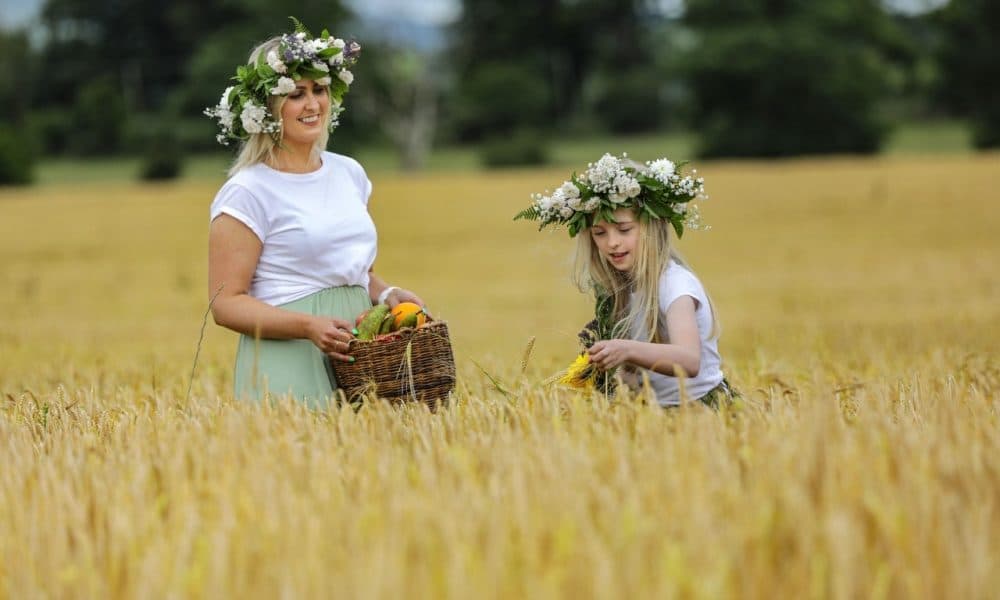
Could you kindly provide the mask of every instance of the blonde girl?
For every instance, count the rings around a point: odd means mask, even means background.
[[[712,303],[701,282],[671,244],[672,231],[680,236],[686,228],[699,228],[699,217],[694,201],[704,197],[703,179],[682,175],[675,164],[663,158],[643,165],[607,154],[582,175],[566,182],[551,195],[536,195],[534,205],[517,217],[540,220],[543,227],[551,223],[568,225],[571,236],[578,236],[574,278],[581,290],[598,296],[600,330],[587,351],[590,363],[605,371],[619,370],[624,382],[637,390],[648,382],[660,406],[678,406],[684,399],[699,400],[714,407],[733,394],[723,375],[718,347],[719,328]]]

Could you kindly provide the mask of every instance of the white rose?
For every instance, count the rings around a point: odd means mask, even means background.
[[[278,79],[277,86],[270,90],[271,95],[286,95],[297,89],[294,80],[288,77],[282,77]]]
[[[227,112],[230,107],[229,96],[234,86],[228,86],[224,91],[219,102],[218,106],[227,110]]]
[[[342,49],[345,47],[345,42],[343,39],[335,38],[331,38],[332,42],[331,41],[331,45],[337,48]]]
[[[316,61],[312,63],[313,68],[324,72],[329,72],[329,67],[326,63]]]
[[[276,50],[272,49],[273,50],[269,51],[266,58],[269,65],[275,72],[280,73],[286,73],[287,69],[286,65],[281,61],[277,54]]]
[[[350,70],[344,69],[338,73],[338,78],[346,84],[349,85],[354,81],[354,77]]]
[[[259,133],[263,130],[261,124],[251,119],[249,119],[245,116],[241,117],[244,128],[247,132],[251,134]]]
[[[266,116],[266,112],[262,106],[258,106],[251,103],[247,103],[240,115],[241,121],[245,130],[249,133],[260,133],[263,129],[262,122]]]
[[[627,187],[626,192],[629,198],[633,198],[638,196],[641,191],[641,187],[637,180],[633,179]]]
[[[568,198],[572,198],[579,197],[580,193],[576,185],[569,181],[566,181],[560,188],[562,195]]]
[[[316,82],[317,84],[325,86],[329,86],[331,84],[332,80],[330,76],[324,76],[324,77],[317,79]]]

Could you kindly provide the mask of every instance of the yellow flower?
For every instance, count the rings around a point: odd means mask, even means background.
[[[594,380],[598,371],[591,362],[588,353],[581,353],[568,368],[565,373],[560,378],[558,383],[580,389],[592,389],[594,385]]]

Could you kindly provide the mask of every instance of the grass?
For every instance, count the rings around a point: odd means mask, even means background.
[[[666,156],[689,159],[695,156],[697,140],[691,133],[676,132],[664,134],[648,134],[620,137],[596,135],[553,139],[550,151],[550,165],[579,169],[606,152],[616,153],[627,152],[639,158]],[[883,155],[892,156],[951,154],[971,153],[971,134],[963,123],[952,121],[931,121],[901,125],[887,139]],[[43,161],[38,170],[38,184],[135,180],[140,172],[141,160],[132,156],[87,160],[60,158]],[[431,172],[476,171],[482,169],[477,151],[474,147],[451,146],[436,149],[428,156],[425,170]],[[185,180],[222,180],[231,160],[228,154],[196,156],[186,162],[181,176]],[[352,153],[370,172],[399,172],[398,159],[390,147],[372,147]]]
[[[537,233],[530,224],[509,221],[531,193],[561,183],[565,168],[408,174],[374,170],[372,210],[381,235],[377,269],[389,281],[416,289],[452,330],[459,375],[454,407],[432,415],[417,407],[310,412],[290,403],[260,407],[234,403],[230,395],[235,336],[209,323],[193,382],[190,373],[209,292],[204,286],[207,209],[219,181],[193,178],[158,187],[126,181],[62,184],[0,192],[0,455],[0,597],[147,597],[350,597],[636,597],[986,598],[1000,585],[1000,364],[996,344],[1000,331],[995,154],[903,155],[885,157],[701,163],[711,197],[702,210],[713,231],[685,236],[681,247],[707,285],[721,318],[724,369],[748,401],[737,416],[692,409],[665,413],[628,394],[611,403],[541,384],[571,360],[590,305],[568,282],[570,243],[563,232]],[[521,360],[531,339],[535,342],[523,377]]]

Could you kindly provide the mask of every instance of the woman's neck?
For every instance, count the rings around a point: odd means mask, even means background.
[[[291,173],[307,173],[315,171],[320,168],[322,162],[318,153],[313,153],[311,145],[307,147],[297,146],[287,146],[276,149],[273,161],[269,161],[269,166],[279,171]]]

